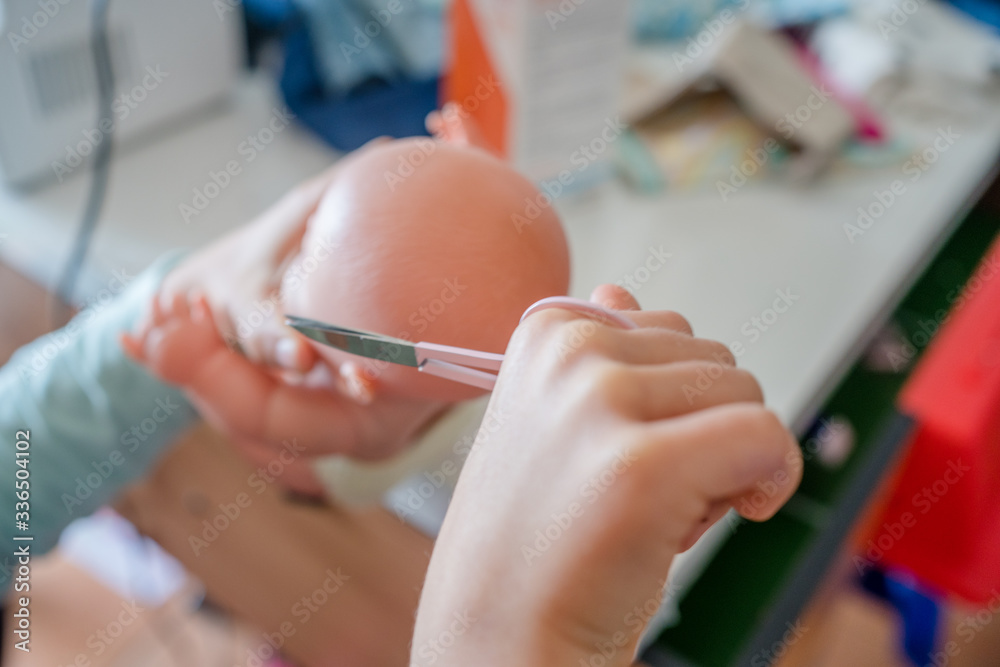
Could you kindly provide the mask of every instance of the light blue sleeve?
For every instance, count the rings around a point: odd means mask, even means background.
[[[161,382],[125,356],[119,344],[118,333],[131,329],[179,255],[164,257],[136,278],[118,272],[103,292],[63,328],[20,348],[0,371],[0,592],[6,586],[10,576],[4,557],[15,550],[14,536],[33,536],[31,552],[38,555],[54,546],[63,528],[74,519],[88,514],[113,499],[121,488],[146,472],[175,437],[196,419],[196,413],[180,391]],[[17,475],[25,476],[17,457],[17,440],[28,442],[29,516],[27,530],[18,528],[14,512],[24,508],[16,494]]]

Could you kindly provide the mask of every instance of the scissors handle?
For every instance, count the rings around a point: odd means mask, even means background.
[[[592,319],[602,323],[610,323],[625,329],[634,329],[639,328],[637,324],[620,313],[607,309],[595,303],[576,298],[555,296],[542,299],[531,305],[523,314],[520,321],[522,322],[529,316],[539,311],[554,308],[558,308],[580,313]]]
[[[414,345],[418,363],[422,365],[434,360],[489,370],[499,370],[504,357],[503,355],[432,343],[420,342]]]
[[[427,359],[417,368],[422,372],[446,379],[481,388],[490,391],[494,388],[497,378],[496,374],[463,366],[453,363],[436,359]]]

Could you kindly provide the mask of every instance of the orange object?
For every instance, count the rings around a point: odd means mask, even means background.
[[[551,184],[543,188],[550,197],[590,182],[609,172],[611,149],[626,127],[619,115],[626,54],[630,37],[628,4],[615,0],[589,0],[575,3],[552,0],[455,0],[449,10],[448,67],[441,89],[442,114],[459,113],[479,129],[487,146],[532,180]]]
[[[456,0],[452,5],[450,25],[452,66],[442,85],[443,104],[451,101],[460,105],[461,109],[472,117],[489,147],[502,156],[507,157],[507,141],[508,109],[507,94],[487,51],[484,36],[469,4],[471,0]]]

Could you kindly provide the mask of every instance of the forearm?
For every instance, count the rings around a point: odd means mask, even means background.
[[[5,508],[0,520],[0,540],[8,542],[14,534],[34,536],[32,551],[41,552],[52,548],[65,525],[105,504],[125,484],[144,473],[169,441],[194,420],[196,415],[178,391],[163,384],[125,357],[118,344],[118,332],[131,328],[168,269],[169,262],[161,262],[130,282],[116,299],[88,307],[65,327],[19,349],[0,372],[0,507]],[[16,481],[23,481],[27,473],[30,518],[27,529],[16,528],[14,509]],[[22,446],[27,464],[16,462],[16,441],[30,443]]]

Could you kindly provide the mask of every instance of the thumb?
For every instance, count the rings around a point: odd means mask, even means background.
[[[609,284],[603,284],[594,289],[590,297],[590,300],[606,308],[614,310],[640,310],[639,304],[633,295],[623,288],[617,285]]]

